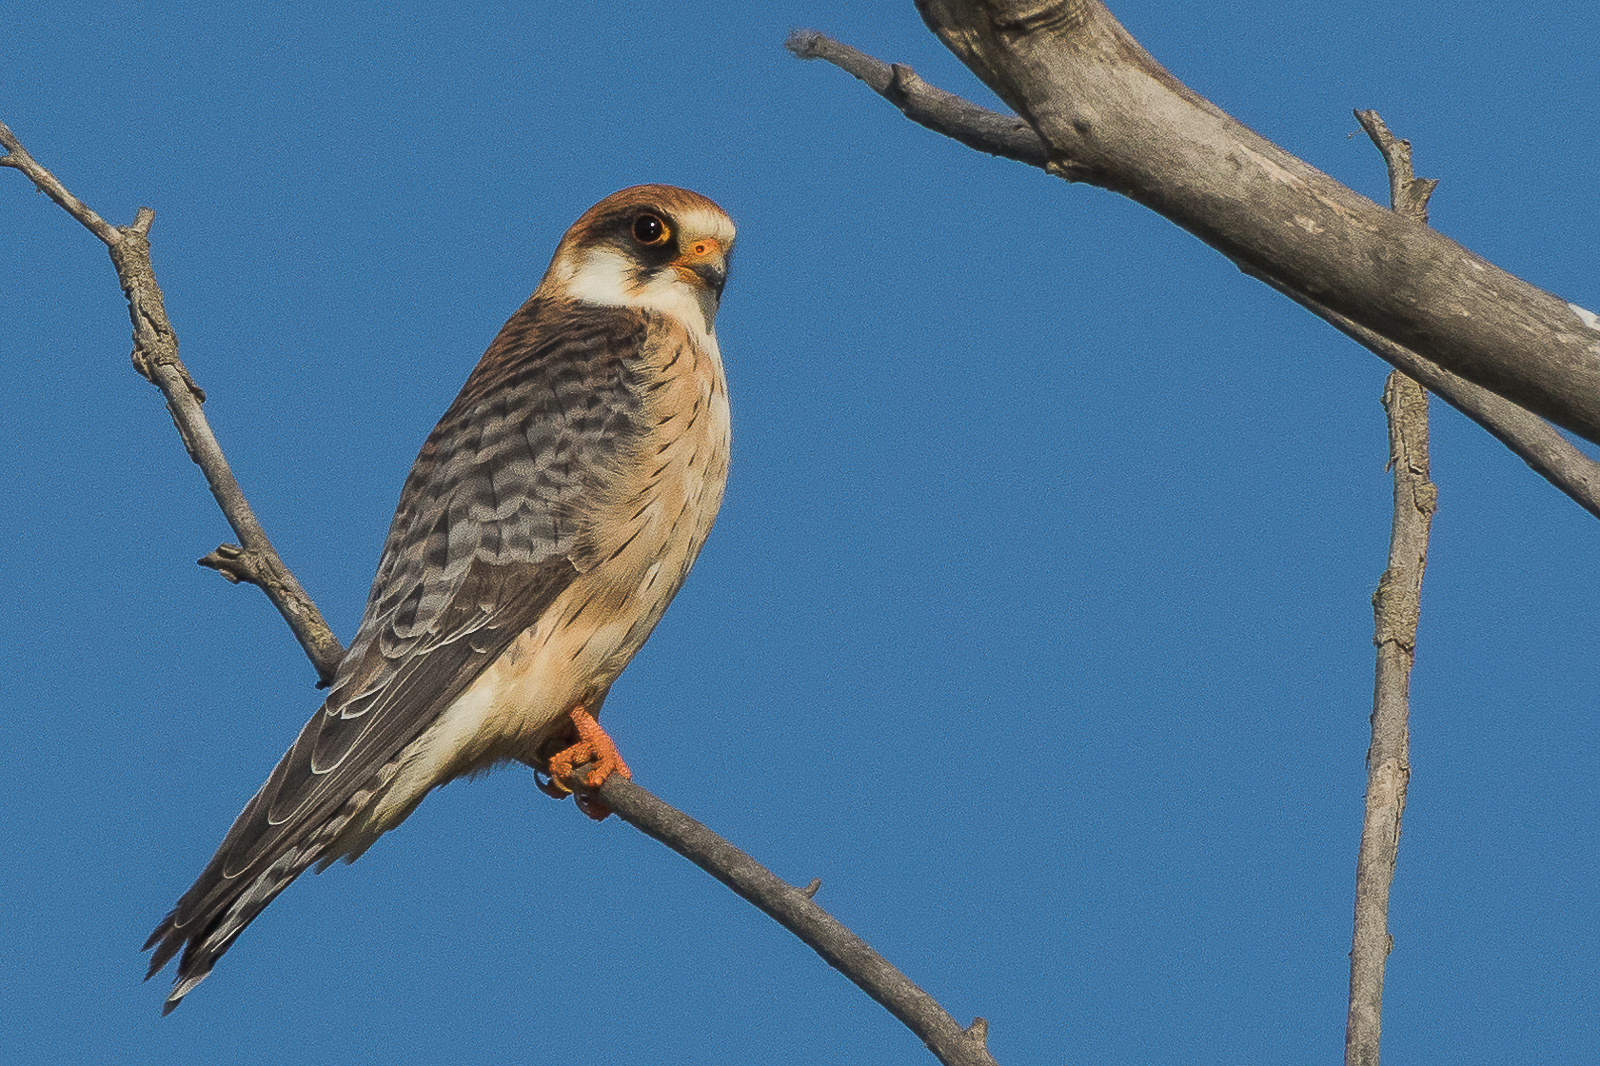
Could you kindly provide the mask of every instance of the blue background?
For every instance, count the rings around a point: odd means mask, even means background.
[[[81,197],[118,224],[152,205],[157,275],[213,425],[273,540],[344,639],[354,628],[399,485],[421,441],[499,325],[535,285],[565,227],[601,195],[642,180],[686,184],[719,200],[742,232],[719,327],[734,398],[735,466],[721,521],[682,596],[607,702],[606,721],[642,784],[711,824],[796,884],[822,877],[820,901],[966,1021],[985,1015],[999,1062],[1327,1063],[1340,1056],[1373,658],[1369,596],[1384,565],[1390,497],[1378,361],[1160,218],[1119,197],[973,152],[915,126],[841,72],[782,50],[790,27],[812,26],[986,104],[994,100],[900,2],[556,5],[248,4],[4,2],[0,116]],[[170,1019],[137,951],[318,702],[307,663],[264,597],[193,564],[230,533],[149,387],[127,368],[128,317],[103,247],[13,171],[0,172],[4,480],[0,519],[7,778],[0,814],[0,927],[8,945],[0,1060],[31,1063],[932,1062],[917,1040],[802,946],[688,863],[613,819],[598,826],[541,796],[520,769],[445,788],[358,863],[293,885]],[[1391,920],[1386,1062],[1597,1062],[1600,527],[1476,427],[1435,402],[1434,475],[1440,487],[1412,712],[1414,770]],[[1364,193],[1387,200],[1383,165],[1349,112],[1371,106],[1415,146],[1438,228],[1530,282],[1596,308],[1600,8],[1577,0],[1504,4],[1113,2],[1113,10],[1161,62],[1224,109]]]

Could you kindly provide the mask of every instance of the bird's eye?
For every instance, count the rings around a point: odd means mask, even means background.
[[[642,246],[655,247],[665,244],[671,237],[670,229],[660,217],[652,213],[642,213],[634,220],[632,232],[634,237]]]

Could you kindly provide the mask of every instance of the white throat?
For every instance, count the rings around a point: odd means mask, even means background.
[[[653,311],[676,318],[695,332],[713,335],[718,301],[714,293],[703,287],[687,283],[670,268],[653,271],[640,282],[634,265],[620,253],[605,247],[586,250],[574,265],[562,264],[570,271],[561,288],[577,301],[606,306],[631,306]]]

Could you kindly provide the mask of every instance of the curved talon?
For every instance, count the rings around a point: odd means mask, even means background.
[[[573,793],[558,780],[542,770],[535,768],[534,772],[535,784],[544,794],[558,800],[563,800]]]

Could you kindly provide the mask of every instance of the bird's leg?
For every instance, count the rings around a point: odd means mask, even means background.
[[[548,757],[546,771],[548,781],[535,780],[541,790],[559,798],[572,791],[579,809],[592,818],[603,821],[612,811],[597,799],[571,787],[568,782],[575,782],[580,788],[598,789],[613,772],[631,779],[631,775],[614,742],[584,706],[578,705],[568,713],[576,736],[576,742]],[[581,768],[585,771],[580,777],[576,772]]]

